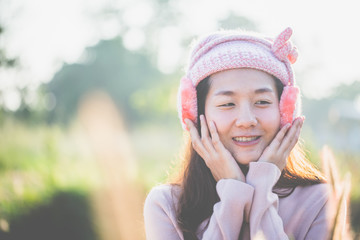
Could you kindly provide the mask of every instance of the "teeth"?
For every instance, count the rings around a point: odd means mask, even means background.
[[[241,142],[247,142],[252,141],[257,139],[259,137],[254,136],[256,137],[236,137],[232,138],[236,141]]]

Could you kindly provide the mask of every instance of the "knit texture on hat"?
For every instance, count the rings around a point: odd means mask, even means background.
[[[216,32],[203,38],[195,44],[191,53],[188,66],[186,71],[186,75],[182,78],[179,90],[178,99],[178,108],[179,114],[183,127],[185,128],[184,118],[187,118],[195,122],[197,118],[197,109],[196,86],[204,79],[214,73],[226,70],[238,68],[249,68],[261,70],[274,76],[282,82],[285,88],[281,97],[280,102],[281,125],[291,122],[296,114],[297,116],[296,107],[299,91],[295,84],[295,80],[293,70],[291,64],[295,62],[298,56],[297,50],[289,40],[292,34],[291,28],[286,28],[278,37],[274,39],[260,35],[256,33],[231,31]]]

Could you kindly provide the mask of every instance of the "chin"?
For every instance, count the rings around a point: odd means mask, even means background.
[[[250,162],[257,162],[259,157],[257,158],[251,157],[253,158],[246,158],[242,157],[240,158],[235,158],[238,164],[247,166],[247,164],[248,166]]]
[[[233,155],[235,159],[238,163],[238,164],[245,165],[249,165],[250,162],[257,162],[261,155],[262,151],[261,151],[255,150],[257,151],[243,151],[235,152]]]

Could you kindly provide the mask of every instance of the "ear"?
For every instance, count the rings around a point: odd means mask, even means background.
[[[282,93],[279,105],[280,112],[281,118],[281,126],[283,126],[288,123],[292,123],[296,113],[297,102],[299,93],[300,91],[298,87],[294,86],[285,86]]]
[[[195,87],[193,85],[191,80],[185,77],[184,76],[181,80],[178,95],[178,107],[179,117],[181,121],[182,127],[187,130],[186,125],[184,120],[187,118],[196,123],[197,109],[197,95]]]

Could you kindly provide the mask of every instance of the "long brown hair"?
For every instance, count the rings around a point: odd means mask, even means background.
[[[212,215],[214,204],[220,200],[216,190],[216,182],[211,172],[201,157],[193,148],[191,144],[191,140],[189,137],[181,171],[175,180],[171,183],[181,188],[177,210],[177,219],[179,226],[183,232],[184,239],[189,240],[197,239],[196,234],[196,230],[201,223]],[[297,144],[291,152],[288,158],[286,167],[283,170],[279,180],[274,187],[273,191],[281,197],[285,197],[291,194],[295,187],[321,183],[325,181],[323,175],[307,160],[300,144]],[[211,84],[209,77],[200,82],[197,87],[198,122],[200,122],[199,115],[204,114],[205,104],[205,100]],[[283,90],[283,86],[279,79],[274,78],[278,96],[279,100]],[[246,166],[240,166],[245,175],[248,170]],[[198,123],[197,129],[200,135],[200,127]]]

